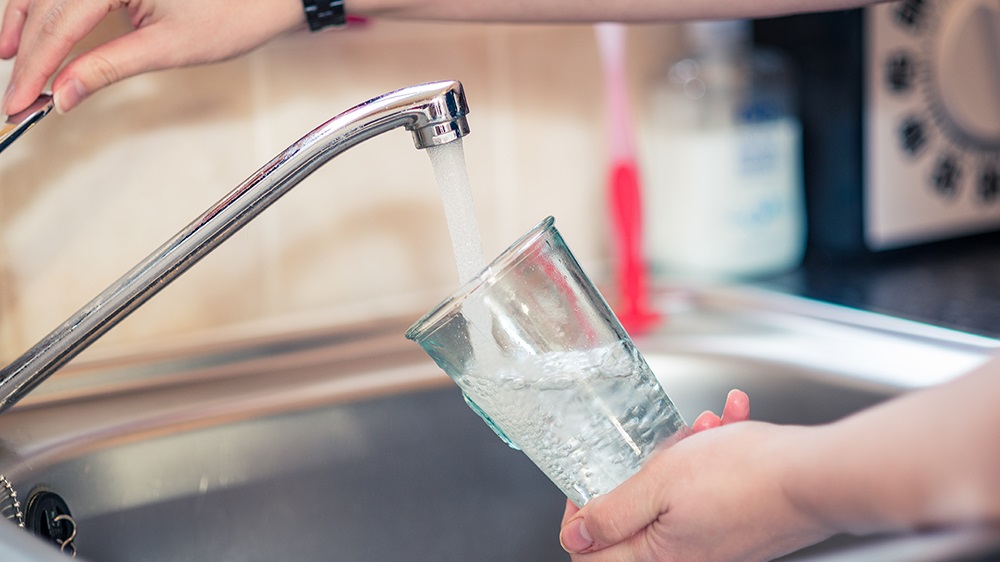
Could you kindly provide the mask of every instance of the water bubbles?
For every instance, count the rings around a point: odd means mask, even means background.
[[[596,495],[608,492],[637,471],[654,448],[683,425],[683,421],[663,393],[658,382],[642,361],[636,369],[634,348],[620,344],[602,349],[556,353],[531,358],[503,371],[474,374],[475,389],[467,389],[476,402],[575,503],[581,505]]]

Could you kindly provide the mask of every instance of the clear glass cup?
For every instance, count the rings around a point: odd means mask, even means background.
[[[580,267],[549,217],[530,230],[467,284],[414,324],[405,335],[418,343],[460,387],[469,406],[509,445],[524,452],[576,505],[582,506],[594,496],[608,492],[639,470],[654,449],[687,426],[604,299]]]

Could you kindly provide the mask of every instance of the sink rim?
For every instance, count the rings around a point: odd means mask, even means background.
[[[144,438],[171,426],[194,427],[417,389],[453,384],[418,347],[402,336],[411,319],[398,317],[345,326],[317,327],[231,339],[218,339],[180,347],[168,345],[77,362],[44,383],[34,395],[0,417],[0,465],[14,478],[21,467],[72,455],[73,451],[95,442]],[[813,364],[793,352],[819,328],[822,337],[840,333],[906,346],[933,346],[944,359],[957,364],[933,383],[950,378],[988,359],[1000,346],[997,340],[749,287],[715,287],[696,290],[661,291],[655,301],[668,315],[666,326],[636,339],[636,345],[653,365],[667,360],[732,361],[798,369],[842,387],[875,389],[887,395],[929,383],[906,384],[897,377],[909,375],[909,367],[901,362],[896,379],[853,372],[867,361],[833,365],[830,358]],[[712,327],[686,326],[687,319],[708,320],[717,313],[729,331],[713,334]],[[59,409],[65,419],[100,420],[69,429],[47,419],[49,413]],[[799,338],[799,345],[787,345],[789,334]],[[659,374],[669,392],[670,383]],[[745,320],[747,332],[738,330]],[[32,430],[18,431],[19,424]]]
[[[339,366],[348,361],[363,361],[378,353],[397,365],[417,363],[433,364],[417,347],[402,336],[417,314],[407,314],[348,324],[327,324],[283,322],[250,330],[233,330],[138,346],[125,346],[79,357],[24,399],[15,409],[171,385],[197,383],[209,378],[222,379],[273,367],[275,362],[290,362],[294,366],[333,364]],[[666,325],[634,338],[641,353],[721,353],[719,348],[707,348],[695,340],[718,342],[699,334],[689,338],[672,330],[671,320],[695,310],[747,317],[752,324],[779,326],[787,332],[823,326],[848,332],[853,330],[876,337],[888,337],[918,345],[924,342],[954,352],[986,357],[1000,350],[1000,340],[747,285],[661,288],[652,295],[655,307],[666,312]],[[744,349],[724,352],[731,356],[767,361],[769,355]],[[924,386],[928,383],[902,384],[891,383],[900,388]],[[784,362],[786,358],[775,352],[773,361]]]

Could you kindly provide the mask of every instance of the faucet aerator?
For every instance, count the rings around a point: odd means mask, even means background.
[[[469,125],[465,115],[463,115],[451,121],[424,126],[413,130],[413,135],[415,147],[419,149],[424,149],[449,143],[465,136],[469,133]]]

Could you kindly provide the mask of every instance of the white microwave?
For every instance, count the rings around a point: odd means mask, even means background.
[[[804,169],[810,225],[810,250],[836,254],[883,251],[1000,230],[1000,4],[994,0],[898,0],[861,9],[755,21],[755,42],[783,49],[797,63],[800,111],[804,134]]]

